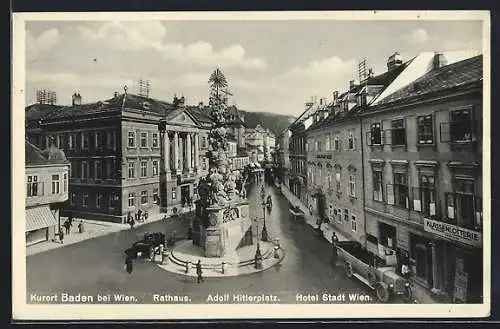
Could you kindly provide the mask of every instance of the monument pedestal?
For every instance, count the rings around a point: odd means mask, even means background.
[[[198,227],[198,230],[193,229],[193,243],[203,248],[205,257],[222,257],[234,254],[237,249],[253,243],[252,222],[249,216],[249,204],[247,199],[230,202],[223,207],[219,206],[213,206],[205,209],[206,223],[202,223],[203,220],[199,221],[199,225],[195,220],[194,226]]]

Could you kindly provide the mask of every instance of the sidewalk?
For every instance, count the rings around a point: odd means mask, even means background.
[[[287,199],[294,205],[299,207],[305,214],[304,218],[306,223],[312,227],[317,229],[317,225],[316,218],[312,215],[310,215],[309,211],[306,205],[298,198],[283,184],[281,184],[281,190],[283,195]],[[332,224],[328,223],[321,224],[321,229],[323,233],[325,239],[332,243],[332,237],[334,231],[340,241],[349,241],[349,239],[335,228]]]
[[[48,241],[39,243],[26,247],[26,256],[28,256],[77,243],[85,240],[94,238],[123,230],[130,229],[130,224],[125,224],[117,223],[93,220],[88,219],[74,218],[73,221],[73,225],[70,230],[70,234],[64,234],[64,243],[61,243],[57,235],[56,234],[55,241]],[[134,227],[139,227],[143,225],[164,219],[166,214],[154,211],[149,213],[148,220],[141,222],[136,222]],[[78,225],[81,221],[84,226],[84,233],[78,233]],[[61,224],[68,218],[66,217],[61,217]],[[167,215],[166,218],[171,218],[171,215]],[[178,213],[180,215],[185,212],[182,211]]]

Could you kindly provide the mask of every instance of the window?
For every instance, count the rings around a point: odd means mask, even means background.
[[[202,170],[206,170],[207,168],[206,158],[203,158],[202,161]]]
[[[340,149],[340,143],[339,136],[336,135],[334,139],[334,149],[335,151],[339,151]]]
[[[128,165],[128,177],[131,178],[135,178],[135,163],[133,162],[129,162]]]
[[[147,177],[147,163],[148,165],[147,161],[141,161],[141,177]]]
[[[68,177],[67,173],[64,173],[63,178],[63,191],[65,194],[68,190]]]
[[[339,208],[338,207],[336,213],[337,217],[337,221],[338,223],[342,223],[342,210]]]
[[[87,161],[82,161],[82,169],[81,178],[84,179],[88,179],[89,177],[89,166]]]
[[[108,160],[106,163],[106,177],[104,178],[111,179],[112,177],[112,162],[113,164],[112,160]]]
[[[350,132],[348,138],[348,149],[350,150],[354,150],[355,148],[355,143],[354,136],[352,132]]]
[[[422,145],[425,144],[432,144],[434,143],[433,128],[433,122],[432,115],[426,115],[424,116],[419,116],[417,119],[417,143]]]
[[[349,196],[351,197],[355,197],[355,175],[350,175],[349,178]]]
[[[59,175],[52,175],[52,181],[51,190],[52,194],[59,194],[60,190],[60,186]]]
[[[61,137],[60,135],[56,135],[56,147],[60,149],[61,149],[62,144],[61,141]]]
[[[392,120],[392,128],[391,133],[392,145],[397,146],[407,145],[406,144],[406,131],[404,121],[403,119],[399,119],[397,120]]]
[[[113,130],[112,132],[107,132],[107,147],[110,149],[114,149],[116,146],[116,134]]]
[[[202,148],[206,148],[207,146],[207,139],[206,137],[202,137]]]
[[[327,134],[325,138],[325,151],[330,151],[331,147],[331,145],[330,134]]]
[[[351,228],[353,232],[357,232],[357,219],[355,215],[352,215],[351,218]]]
[[[152,147],[154,148],[158,148],[159,146],[158,133],[152,133]]]
[[[331,189],[332,187],[332,175],[331,170],[328,170],[327,173],[327,178],[328,188]]]
[[[88,193],[83,193],[82,198],[82,208],[87,208],[88,206],[88,200],[89,196]]]
[[[132,147],[131,148],[135,147],[135,132],[130,131],[129,133],[128,131],[128,147]]]
[[[337,171],[335,175],[336,185],[336,191],[337,193],[341,193],[341,173],[339,169],[337,169]]]
[[[310,177],[310,181],[313,185],[315,181],[315,173],[314,168],[311,168]]]
[[[102,137],[101,132],[95,132],[95,148],[101,148],[102,146]]]
[[[467,177],[453,180],[453,187],[456,192],[454,193],[447,193],[447,216],[449,220],[453,220],[458,226],[470,229],[479,229],[482,225],[482,203],[481,198],[475,195],[476,188],[474,180]]]
[[[96,208],[99,209],[101,208],[102,201],[102,197],[103,197],[102,193],[98,192],[97,191],[96,198]]]
[[[30,197],[41,195],[39,193],[39,187],[38,178],[35,174],[34,176],[28,176],[27,191],[27,196]]]
[[[70,150],[74,150],[76,147],[76,135],[74,134],[69,134],[68,139],[68,146]]]
[[[405,173],[395,173],[394,176],[394,197],[395,205],[404,208],[408,209],[409,205],[408,181],[407,174]]]
[[[147,132],[142,132],[140,135],[140,147],[142,148],[146,148],[148,146],[147,139]]]
[[[84,132],[82,132],[81,135],[81,148],[84,149],[88,149],[89,147],[89,137],[88,133]]]
[[[70,160],[70,165],[69,170],[70,178],[74,178],[75,176],[76,170],[76,166],[75,168],[76,161],[72,160]]]
[[[320,167],[318,167],[318,178],[316,184],[318,185],[322,185],[322,168]]]
[[[159,162],[157,160],[153,160],[152,163],[152,168],[153,166],[152,170],[153,176],[158,176],[159,168]]]
[[[70,204],[71,206],[75,206],[76,202],[76,193],[71,193],[70,198]]]
[[[172,197],[172,200],[175,200],[176,198],[176,187],[172,187],[171,193]]]
[[[144,205],[148,204],[148,192],[146,191],[142,191],[141,194],[141,204]]]
[[[381,145],[382,143],[382,137],[381,124],[379,123],[372,123],[374,124],[371,124],[369,135],[370,133],[370,137],[369,141],[370,145]]]
[[[117,202],[119,198],[116,192],[111,192],[109,195],[109,209],[114,209],[116,208]]]
[[[94,174],[94,178],[97,179],[101,179],[102,177],[102,166],[101,161],[95,161],[94,166],[95,171]]]
[[[154,188],[153,191],[153,200],[154,204],[158,204],[159,202],[158,192],[158,188]]]
[[[414,210],[420,211],[427,216],[432,216],[436,215],[435,184],[435,177],[432,175],[420,175],[420,200],[414,200]]]
[[[128,206],[130,207],[134,207],[135,205],[135,193],[129,193],[128,198]]]
[[[450,112],[451,118],[451,128],[450,126],[451,141],[456,142],[468,142],[472,141],[472,111],[469,107],[468,109],[455,110]]]
[[[329,218],[334,219],[335,219],[334,213],[334,209],[333,205],[330,204],[329,207]]]
[[[382,202],[384,201],[383,196],[383,175],[382,171],[373,171],[372,175],[373,177],[373,200]]]
[[[349,211],[348,209],[344,209],[344,219],[347,223],[349,220]]]

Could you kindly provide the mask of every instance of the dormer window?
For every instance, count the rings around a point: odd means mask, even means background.
[[[143,102],[142,105],[143,109],[148,110],[150,109],[150,103],[148,102]]]

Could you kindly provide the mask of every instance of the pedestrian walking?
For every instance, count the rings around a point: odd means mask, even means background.
[[[83,223],[81,220],[78,225],[78,230],[80,234],[84,232],[84,228]]]
[[[65,230],[67,235],[71,234],[70,233],[70,230],[71,224],[69,220],[66,220],[64,224]]]
[[[143,218],[142,220],[142,211],[140,208],[137,213],[138,220],[142,222]]]
[[[337,237],[336,232],[333,232],[332,235],[332,243],[335,248],[336,246],[339,241],[338,236]]]
[[[131,274],[133,270],[133,261],[132,257],[128,254],[127,254],[125,262],[125,269],[127,272],[127,273]]]
[[[59,237],[61,244],[63,244],[64,238],[64,234],[61,227],[59,229]]]
[[[196,265],[197,281],[198,285],[199,284],[203,281],[202,272],[201,260],[198,260],[198,263]]]

